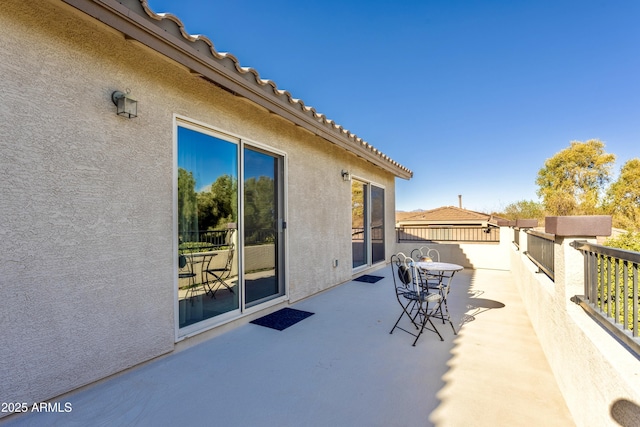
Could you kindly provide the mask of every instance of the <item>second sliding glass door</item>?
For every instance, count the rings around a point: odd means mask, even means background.
[[[282,273],[283,269],[283,234],[284,230],[283,211],[283,193],[280,189],[283,178],[283,159],[278,156],[253,148],[244,149],[244,267],[245,303],[248,307],[280,295],[284,295],[284,289]]]
[[[352,268],[357,269],[385,260],[384,189],[375,185],[353,178],[352,183]]]

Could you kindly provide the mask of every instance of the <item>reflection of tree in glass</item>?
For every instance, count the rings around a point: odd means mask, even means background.
[[[197,194],[198,214],[199,223],[202,230],[209,230],[222,229],[226,228],[227,223],[236,222],[237,214],[237,180],[229,175],[221,175],[210,187],[208,190],[203,190]]]
[[[255,177],[247,179],[244,184],[245,202],[244,209],[245,241],[256,244],[263,243],[272,243],[275,237],[274,230],[276,223],[276,206],[274,180],[264,175],[257,179]]]
[[[384,190],[380,188],[371,185],[371,215],[372,227],[377,228],[383,227],[384,223]]]
[[[236,222],[237,214],[237,181],[229,175],[221,175],[209,188],[196,193],[196,182],[191,171],[179,167],[178,174],[178,221],[180,242],[199,242],[199,234],[204,231],[209,231],[219,229],[225,229],[228,222]]]
[[[198,231],[197,198],[195,190],[195,186],[196,182],[193,176],[193,173],[182,168],[179,168],[178,173],[178,222],[179,234],[182,240],[192,241],[190,234]]]
[[[353,181],[352,186],[352,228],[364,228],[364,184],[360,183],[356,181]]]

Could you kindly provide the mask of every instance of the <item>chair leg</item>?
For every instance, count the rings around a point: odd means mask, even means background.
[[[215,280],[212,282],[208,280],[203,283],[203,289],[205,290],[205,294],[209,295],[210,293],[212,298],[215,298],[215,293],[212,288],[212,283],[214,286],[216,282]]]
[[[405,306],[401,306],[403,307],[403,311],[398,318],[389,334],[392,334],[395,329],[398,328],[403,330],[406,332],[410,333],[402,328],[398,327],[398,325],[403,316],[407,316],[411,321],[416,329],[420,329],[419,328],[415,321],[415,315],[412,319],[410,312],[413,311],[414,307],[416,303],[415,301],[411,302],[411,301]]]
[[[421,327],[412,345],[415,346],[419,338],[422,334],[425,329],[431,330],[437,334],[441,341],[445,341],[431,320],[431,315],[428,311],[428,304],[425,310],[423,314],[422,312],[423,319],[421,323]],[[431,328],[426,327],[428,322],[431,326]]]
[[[453,324],[451,320],[451,317],[449,312],[446,297],[443,301],[444,303],[446,315],[446,318],[447,320],[450,324],[454,333],[454,335],[457,335],[457,333]],[[444,319],[444,314],[443,317]]]
[[[457,332],[451,320],[451,317],[448,309],[447,300],[444,293],[441,292],[442,299],[441,302],[435,311],[433,317],[441,319],[444,325],[447,321],[451,325],[454,335],[457,335]],[[442,308],[444,304],[444,309]]]
[[[220,279],[220,284],[225,287],[232,293],[234,294],[234,292],[231,286],[228,285],[225,281],[226,280]]]
[[[441,341],[444,341],[443,338],[435,326],[427,315],[427,320],[433,329],[432,331],[436,333],[439,337]],[[418,340],[424,329],[427,329],[432,330],[428,328],[426,328],[426,321],[413,343],[412,346],[415,346]]]
[[[215,299],[215,294],[220,288],[220,281],[217,277],[216,280],[213,281],[212,285],[209,286],[209,289],[208,294],[210,291],[211,297]]]
[[[449,322],[452,328],[454,335],[457,335],[457,333],[453,324],[450,319]]]
[[[208,281],[204,283],[209,289],[205,292],[208,294],[210,293],[212,298],[215,298],[215,293],[221,288],[219,287],[224,287],[228,290],[233,294],[235,294],[231,286],[228,285],[222,277],[218,275],[211,271],[207,270],[207,274],[210,274],[215,277],[213,281]]]
[[[451,320],[451,317],[448,309],[447,298],[446,299],[447,293],[442,292],[442,301],[444,305],[444,313],[442,310],[442,305],[441,303],[440,310],[440,315],[443,321],[443,325],[445,322],[445,320],[449,322],[455,335],[457,335],[457,332]]]
[[[403,312],[398,318],[390,332],[391,335],[396,328],[401,319],[404,315],[405,313]]]

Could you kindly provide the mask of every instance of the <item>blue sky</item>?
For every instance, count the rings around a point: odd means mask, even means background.
[[[256,69],[262,78],[273,80],[278,85],[414,172],[413,180],[396,180],[396,206],[398,210],[430,209],[450,205],[457,206],[460,193],[465,208],[486,212],[502,210],[507,204],[522,200],[537,200],[535,178],[544,161],[576,140],[601,139],[606,145],[606,151],[617,156],[614,175],[626,160],[640,156],[640,0],[513,0],[335,1],[309,2],[289,0],[275,0],[271,2],[183,0],[148,0],[154,12],[171,12],[183,21],[189,34],[206,34],[219,52],[228,52],[237,57],[241,65]]]
[[[193,173],[195,181],[196,191],[208,191],[211,185],[222,175],[228,175],[238,179],[238,148],[236,144],[196,131],[180,126],[178,130],[178,167]],[[244,149],[245,179],[265,177],[274,179],[274,158],[270,156],[251,149]]]

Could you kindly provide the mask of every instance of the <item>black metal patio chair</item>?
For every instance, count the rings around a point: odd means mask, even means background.
[[[413,259],[404,255],[403,253],[399,253],[391,257],[391,266],[394,283],[395,292],[398,302],[402,308],[402,312],[390,332],[391,335],[396,328],[408,333],[416,338],[412,345],[415,346],[419,338],[426,329],[436,333],[442,342],[444,340],[431,320],[431,318],[438,309],[442,300],[440,293],[432,293],[424,289],[420,285],[420,278],[413,263]],[[415,331],[406,329],[398,325],[405,315],[412,325]]]
[[[450,289],[450,277],[443,272],[436,273],[427,271],[420,269],[416,269],[421,279],[421,287],[427,291],[431,290],[433,291],[437,290],[441,295],[442,301],[438,308],[437,313],[431,316],[442,320],[443,324],[448,320],[453,330],[454,334],[457,334],[449,313],[447,299]],[[411,258],[419,261],[428,262],[440,262],[440,252],[427,246],[423,246],[411,251]]]

